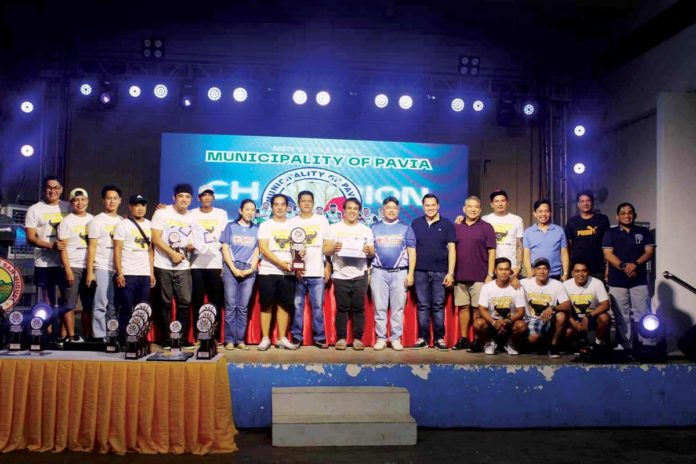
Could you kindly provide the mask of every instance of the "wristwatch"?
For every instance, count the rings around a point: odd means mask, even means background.
[[[625,262],[621,262],[618,267],[621,271],[625,270],[626,264]]]

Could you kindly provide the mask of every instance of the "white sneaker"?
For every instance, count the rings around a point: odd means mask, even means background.
[[[484,349],[484,353],[487,355],[495,355],[497,347],[497,345],[494,341],[490,341],[485,344]]]
[[[380,351],[386,348],[386,340],[382,339],[378,339],[374,346],[373,345],[373,350],[378,351]]]
[[[282,337],[281,339],[277,341],[277,344],[278,348],[281,348],[289,350],[296,350],[300,347],[299,346],[294,344],[287,339],[286,337]]]
[[[403,346],[400,340],[396,339],[391,341],[391,346],[393,350],[397,351],[401,351],[403,350]]]
[[[514,356],[519,355],[519,351],[515,348],[511,341],[508,341],[504,347],[508,355]]]
[[[263,337],[257,348],[259,352],[260,351],[265,351],[269,349],[271,344],[271,340],[267,337]]]

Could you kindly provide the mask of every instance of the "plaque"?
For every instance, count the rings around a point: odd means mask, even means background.
[[[31,340],[30,347],[30,351],[43,351],[44,347],[42,342],[43,334],[43,329],[44,321],[39,317],[35,317],[31,319],[30,324],[31,332],[30,330]]]
[[[106,352],[112,352],[112,353],[120,351],[120,346],[118,340],[119,331],[118,333],[119,323],[117,319],[111,319],[106,323],[107,333]]]
[[[181,352],[182,324],[177,320],[171,322],[169,326],[171,343],[171,352]]]
[[[134,322],[130,322],[126,327],[126,348],[125,359],[137,359],[141,357],[140,340],[140,328],[138,324]]]
[[[23,314],[19,311],[14,310],[9,313],[8,320],[10,324],[10,339],[8,345],[8,351],[21,351],[21,337],[23,329]]]
[[[213,327],[213,323],[206,317],[199,317],[199,319],[196,326],[198,330],[198,339],[200,343],[196,355],[196,359],[211,359],[216,353],[216,343],[211,338],[211,331]],[[209,314],[213,313],[208,312]]]

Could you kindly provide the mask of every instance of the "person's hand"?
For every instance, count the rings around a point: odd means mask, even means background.
[[[86,275],[85,280],[85,285],[89,288],[92,282],[96,282],[96,278],[94,273],[92,272],[88,272]]]
[[[156,284],[156,279],[153,273],[152,275],[151,273],[150,278],[150,288],[154,288]],[[125,284],[125,280],[124,278],[124,282]]]
[[[518,290],[520,287],[520,283],[518,278],[516,275],[510,279],[510,283],[512,287],[516,290]]]
[[[362,249],[362,252],[369,256],[370,252],[370,247],[366,244],[365,243]]]
[[[569,278],[570,277],[566,274],[562,274],[560,278],[561,281],[564,282],[568,280]]]
[[[414,276],[411,274],[407,274],[404,284],[405,288],[407,288],[411,287],[414,283]]]
[[[74,275],[71,269],[69,268],[68,267],[65,271],[66,281],[68,285],[72,285],[73,284],[75,280]]]
[[[484,283],[487,283],[493,280],[494,278],[489,275],[486,275],[488,276],[484,279]]]
[[[342,243],[340,242],[335,242],[334,247],[334,252],[340,252],[342,248]]]
[[[550,308],[546,308],[540,315],[540,319],[545,322],[549,321],[553,315],[553,310]]]
[[[458,215],[455,219],[454,223],[456,224],[460,224],[464,222],[465,217],[462,215]]]
[[[590,317],[587,315],[580,320],[580,331],[585,332],[587,332],[589,328],[589,321]]]
[[[125,276],[121,275],[120,275],[115,278],[115,282],[116,286],[120,288],[124,288],[126,285],[126,281]]]
[[[447,274],[444,279],[443,281],[443,285],[446,287],[450,287],[452,286],[454,282],[454,278],[452,274]]]
[[[178,252],[174,252],[170,257],[171,260],[174,265],[178,265],[179,264],[185,260],[185,256],[182,254]]]
[[[59,251],[65,250],[67,246],[67,241],[65,240],[57,240],[53,245],[54,248]]]

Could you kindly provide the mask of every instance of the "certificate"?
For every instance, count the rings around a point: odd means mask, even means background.
[[[339,241],[342,245],[341,250],[337,252],[337,255],[341,257],[360,258],[365,258],[368,256],[363,252],[363,248],[366,243],[366,238],[361,236],[354,236],[352,237],[341,237]]]

